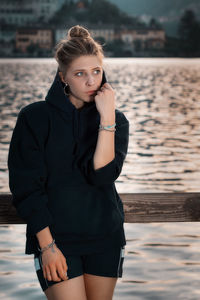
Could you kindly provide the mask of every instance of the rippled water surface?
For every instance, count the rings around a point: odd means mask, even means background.
[[[108,81],[116,91],[116,107],[124,112],[130,123],[130,135],[129,150],[120,176],[116,182],[116,186],[119,193],[128,192],[200,192],[200,59],[110,59],[105,59],[105,68]],[[125,254],[123,278],[119,279],[115,291],[114,300],[123,299],[150,299],[154,300],[161,299],[169,300],[182,299],[200,300],[200,222],[193,223],[173,223],[125,224],[127,242]],[[51,84],[56,72],[57,64],[51,59],[17,59],[7,60],[0,60],[0,155],[0,192],[9,192],[8,183],[7,158],[8,148],[11,135],[19,110],[24,106],[33,102],[43,100]],[[25,233],[25,225],[0,226],[0,299],[45,299],[35,275],[32,255],[24,255]]]

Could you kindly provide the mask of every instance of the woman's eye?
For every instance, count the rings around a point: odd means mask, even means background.
[[[80,77],[78,74],[80,74],[84,72],[79,72],[75,74]]]
[[[96,74],[100,73],[100,70],[94,70],[99,73]]]

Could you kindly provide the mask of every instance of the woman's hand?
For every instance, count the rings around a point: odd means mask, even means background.
[[[44,251],[42,254],[43,274],[46,279],[50,281],[56,281],[67,280],[68,278],[66,274],[68,267],[66,261],[66,259],[61,251],[57,247],[56,245],[52,245],[54,246],[50,248],[49,249]]]
[[[111,85],[106,82],[100,89],[97,93],[95,97],[95,101],[97,109],[99,112],[102,119],[109,120],[113,120],[115,116],[115,92],[111,86]]]

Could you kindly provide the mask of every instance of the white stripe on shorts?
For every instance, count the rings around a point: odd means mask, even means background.
[[[120,251],[120,256],[118,265],[117,276],[119,276],[120,265],[122,257],[124,257],[125,249],[122,247]]]

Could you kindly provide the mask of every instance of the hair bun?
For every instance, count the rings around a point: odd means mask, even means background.
[[[76,37],[79,38],[88,38],[90,35],[89,31],[83,27],[79,25],[78,25],[71,27],[68,32],[67,37],[69,39]]]

